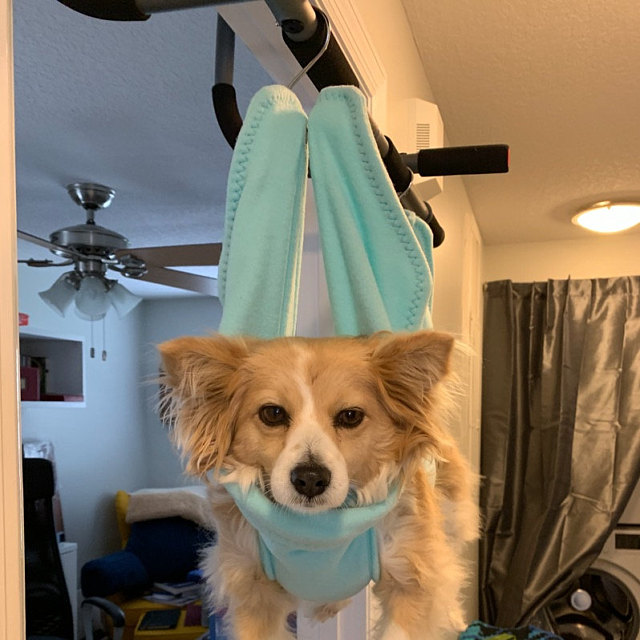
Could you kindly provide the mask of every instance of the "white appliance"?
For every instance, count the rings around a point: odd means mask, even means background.
[[[640,640],[640,484],[633,493],[628,505],[598,558],[584,575],[578,580],[569,593],[553,602],[549,607],[549,611],[557,627],[557,633],[566,640]]]
[[[623,513],[619,521],[619,525],[625,525],[627,524],[640,526],[640,484],[638,484],[632,494],[628,504]]]
[[[74,628],[74,637],[78,637],[77,613],[78,605],[77,566],[77,543],[71,542],[60,542],[59,545],[60,556],[66,583],[71,603]]]

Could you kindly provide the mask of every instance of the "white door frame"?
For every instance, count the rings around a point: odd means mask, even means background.
[[[18,417],[19,404],[18,389],[18,336],[16,232],[15,166],[12,34],[11,0],[0,0],[0,563],[0,640],[20,639],[24,637],[23,589],[23,554],[21,516],[22,502],[20,467],[20,437]]]
[[[15,162],[12,31],[11,0],[0,0],[0,363],[0,640],[24,640],[24,606],[21,478],[20,474],[21,444],[19,420],[16,231]],[[359,78],[373,116],[383,129],[386,124],[386,75],[352,0],[316,0],[315,4],[330,17],[334,34]],[[286,84],[300,67],[282,41],[279,29],[274,28],[274,19],[263,2],[251,2],[244,4],[221,6],[219,11],[276,82]],[[362,596],[353,611],[337,621],[333,630],[305,632],[308,639],[356,640],[353,627],[361,629],[363,620],[369,619],[368,604]],[[308,79],[303,79],[296,90],[306,108],[311,105],[316,93]]]

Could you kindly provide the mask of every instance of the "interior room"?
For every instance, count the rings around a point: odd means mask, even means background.
[[[450,333],[466,347],[457,351],[453,365],[461,391],[447,426],[477,474],[497,473],[478,491],[485,536],[463,551],[473,574],[463,593],[464,617],[511,629],[531,624],[558,635],[521,637],[640,639],[640,563],[620,553],[616,536],[629,536],[627,554],[640,535],[640,498],[633,492],[640,468],[632,459],[639,443],[623,429],[640,426],[638,407],[625,398],[637,395],[637,345],[640,224],[616,233],[598,233],[571,223],[578,211],[597,203],[640,203],[637,59],[640,54],[640,14],[631,0],[532,4],[521,0],[479,7],[475,2],[439,3],[428,0],[320,0],[311,3],[330,18],[331,32],[358,78],[370,116],[401,153],[416,154],[420,148],[509,145],[509,171],[456,170],[447,175],[414,176],[411,189],[433,212],[446,236],[434,250],[432,328]],[[156,12],[147,20],[103,20],[89,17],[55,0],[0,1],[0,74],[1,180],[0,251],[3,307],[0,317],[2,487],[0,549],[6,567],[0,586],[0,640],[24,637],[9,620],[23,620],[22,507],[19,453],[54,460],[56,524],[61,543],[66,543],[75,639],[84,638],[81,571],[87,563],[122,550],[124,540],[116,512],[116,495],[150,489],[190,497],[200,479],[188,476],[158,410],[160,357],[156,345],[181,335],[207,335],[218,330],[223,316],[217,258],[170,263],[172,247],[223,243],[232,151],[215,115],[210,92],[220,73],[220,15],[236,37],[231,77],[243,118],[255,93],[269,84],[286,85],[301,71],[267,2],[187,2],[195,8]],[[557,550],[555,582],[537,573],[517,597],[496,578],[509,562],[535,563],[514,539],[513,554],[496,559],[493,540],[509,528],[500,518],[508,510],[495,486],[539,487],[562,466],[554,440],[540,463],[542,479],[528,475],[520,451],[514,422],[495,423],[497,414],[536,414],[525,402],[537,398],[536,372],[511,385],[507,355],[517,340],[527,344],[513,358],[527,358],[539,348],[524,330],[530,318],[519,318],[514,334],[491,304],[551,321],[552,281],[576,300],[590,299],[576,324],[596,326],[596,316],[623,316],[622,326],[579,340],[590,346],[594,364],[580,351],[576,367],[600,372],[602,381],[556,410],[565,417],[567,404],[586,416],[586,396],[610,396],[618,404],[591,406],[619,435],[604,458],[595,454],[606,446],[595,436],[567,454],[569,470],[615,463],[600,492],[587,495],[600,527],[572,553]],[[154,248],[148,277],[131,277],[136,265],[120,261],[104,275],[126,289],[124,306],[86,313],[74,291],[62,304],[51,289],[75,265],[70,253],[52,253],[53,234],[95,218],[95,224],[126,239],[128,248]],[[315,337],[336,334],[312,185],[308,188],[296,335]],[[368,589],[330,621],[315,626],[298,616],[297,637],[301,640],[375,639],[376,602]],[[616,592],[623,614],[607,601],[603,615],[581,600],[598,588]],[[318,90],[307,74],[292,89],[308,114],[318,99]],[[620,361],[603,349],[620,334]],[[625,294],[628,307],[614,312],[606,305]],[[499,431],[504,458],[490,449]],[[542,388],[565,389],[564,384],[543,378]],[[605,432],[591,420],[577,431]],[[556,348],[573,353],[568,336]],[[538,534],[563,536],[551,525]],[[432,139],[414,138],[421,126]],[[595,574],[612,576],[594,586]]]

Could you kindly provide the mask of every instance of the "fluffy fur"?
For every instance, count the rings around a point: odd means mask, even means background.
[[[381,562],[381,578],[373,589],[381,604],[379,638],[437,639],[443,630],[458,630],[464,627],[458,593],[466,577],[459,555],[459,543],[477,536],[477,510],[473,500],[474,478],[454,442],[441,425],[443,388],[454,340],[444,333],[424,331],[405,334],[384,333],[362,338],[281,338],[270,340],[225,337],[181,338],[160,345],[175,440],[185,457],[187,472],[204,477],[213,476],[209,493],[212,512],[217,525],[218,544],[209,551],[204,566],[216,606],[227,606],[236,640],[286,640],[285,617],[300,604],[276,582],[266,578],[260,565],[256,534],[220,482],[234,481],[247,488],[256,482],[273,501],[309,514],[341,506],[349,490],[355,490],[360,505],[384,500],[391,483],[400,481],[401,490],[398,502],[377,528]],[[316,492],[294,486],[292,471],[308,465],[327,470]],[[335,615],[345,602],[318,605],[312,614],[320,620]],[[429,481],[422,462],[429,455],[438,462],[435,488]]]

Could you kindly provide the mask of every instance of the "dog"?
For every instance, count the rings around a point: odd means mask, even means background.
[[[224,607],[235,640],[283,640],[293,637],[285,626],[286,617],[304,601],[312,617],[321,621],[336,614],[349,600],[340,585],[357,564],[345,556],[349,571],[322,556],[320,563],[311,558],[312,576],[298,576],[295,568],[280,570],[293,583],[303,585],[301,596],[277,573],[270,575],[267,545],[280,543],[276,536],[289,537],[288,527],[307,527],[307,532],[344,526],[341,519],[325,525],[325,518],[342,518],[353,507],[358,517],[375,509],[384,513],[359,539],[373,532],[365,557],[380,563],[371,570],[381,611],[376,636],[385,640],[441,639],[443,631],[465,628],[459,592],[467,577],[460,546],[478,536],[478,511],[474,500],[475,476],[442,423],[454,339],[450,335],[429,330],[410,333],[379,333],[364,337],[254,339],[219,335],[177,338],[159,345],[162,362],[162,383],[175,442],[185,458],[186,472],[208,480],[210,505],[217,532],[217,544],[207,551],[202,564],[215,608]],[[257,535],[256,519],[243,500],[257,500],[259,510],[273,506],[276,520],[286,522],[284,531]],[[323,582],[330,564],[337,573],[334,594],[329,587],[321,601],[304,591]],[[325,545],[322,535],[314,544]]]

